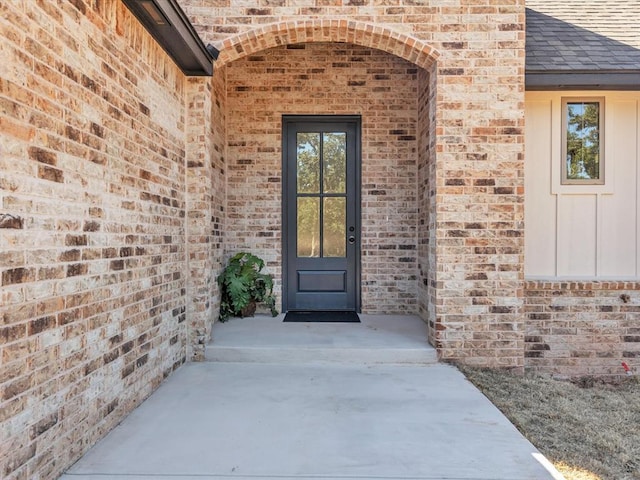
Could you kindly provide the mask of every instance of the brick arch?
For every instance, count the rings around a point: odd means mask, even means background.
[[[301,21],[287,21],[267,25],[227,38],[219,45],[220,53],[216,65],[223,65],[235,60],[263,50],[284,45],[313,42],[333,42],[348,43],[378,49],[400,57],[422,68],[430,67],[439,56],[439,52],[423,41],[403,33],[378,25],[353,20],[335,19],[314,19]]]

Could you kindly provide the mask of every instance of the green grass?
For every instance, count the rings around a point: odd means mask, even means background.
[[[594,380],[572,382],[531,375],[519,375],[504,371],[459,367],[463,372],[561,472],[567,480],[640,480],[640,379],[635,376],[613,384]]]

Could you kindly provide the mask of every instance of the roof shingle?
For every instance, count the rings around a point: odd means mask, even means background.
[[[620,74],[637,75],[636,84],[640,84],[640,0],[526,0],[526,8],[526,66],[527,74],[562,73]]]

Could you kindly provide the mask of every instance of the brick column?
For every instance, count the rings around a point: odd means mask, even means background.
[[[524,239],[523,157],[524,145],[524,2],[504,2],[503,15],[492,15],[490,24],[482,23],[483,13],[479,11],[477,22],[471,16],[463,30],[456,32],[457,41],[445,43],[445,38],[452,38],[451,29],[440,31],[441,41],[450,48],[438,60],[437,83],[437,124],[435,164],[430,172],[431,219],[430,258],[430,280],[432,309],[433,339],[442,359],[459,360],[469,364],[522,368],[524,361],[523,281]]]
[[[186,224],[188,279],[188,319],[189,343],[188,358],[198,361],[204,359],[204,349],[211,336],[211,328],[218,315],[219,295],[216,279],[223,265],[224,247],[225,204],[226,100],[226,76],[224,67],[217,67],[212,78],[189,78],[187,100],[188,117],[186,123],[187,134],[186,155],[186,177],[187,207]]]
[[[211,239],[212,197],[211,187],[212,167],[210,159],[212,148],[211,125],[211,78],[189,78],[186,95],[187,108],[186,135],[186,180],[187,203],[186,222],[187,260],[188,279],[187,284],[188,358],[192,360],[202,360],[204,356],[204,348],[210,337],[210,328],[213,318],[213,311],[210,299],[215,282],[210,252]]]

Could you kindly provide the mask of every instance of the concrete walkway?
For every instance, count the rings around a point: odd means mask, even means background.
[[[390,361],[392,355],[384,350],[414,349],[416,339],[410,332],[424,328],[414,317],[396,317],[397,331],[379,337],[380,329],[372,326],[382,322],[388,331],[394,318],[363,317],[363,324],[285,324],[284,334],[267,339],[257,334],[272,319],[237,320],[217,326],[213,336],[233,359],[243,358],[243,362],[227,361],[221,353],[208,352],[216,361],[188,364],[176,372],[146,401],[64,475],[62,480],[236,479],[393,479],[540,480],[554,478],[534,456],[539,453],[456,368],[431,361],[418,362],[412,353],[399,362]],[[295,337],[307,351],[319,342],[320,361],[298,361],[309,357],[308,351],[296,358]],[[262,357],[271,345],[288,349],[289,354],[267,364]],[[249,353],[229,352],[247,342],[239,330],[254,327]],[[377,341],[384,362],[371,362]],[[327,354],[332,348],[340,360],[332,361]],[[355,356],[347,362],[349,350]],[[262,326],[252,322],[266,320]],[[399,340],[407,334],[406,344]]]

